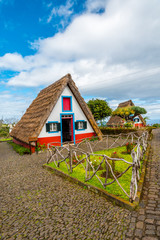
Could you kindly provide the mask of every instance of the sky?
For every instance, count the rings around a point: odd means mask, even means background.
[[[70,73],[85,100],[96,98],[106,99],[112,109],[116,108],[120,102],[126,101],[132,99],[135,105],[143,107],[147,110],[147,115],[150,119],[149,123],[160,122],[160,8],[160,0],[74,0],[0,0],[0,118],[7,119],[19,119],[24,113],[41,89],[51,84],[68,73]]]

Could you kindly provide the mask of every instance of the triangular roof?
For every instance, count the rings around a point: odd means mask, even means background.
[[[116,116],[111,116],[108,122],[107,123],[108,126],[114,125],[118,125],[118,124],[122,123],[122,118],[119,116],[118,116],[114,115]],[[128,107],[131,106],[135,106],[133,102],[131,101],[133,100],[130,100],[123,102],[118,105],[118,108]],[[141,121],[145,124],[145,122],[142,116],[140,115],[138,115]]]
[[[92,114],[86,103],[79,92],[77,87],[72,79],[70,74],[67,74],[67,75],[63,77],[59,80],[42,90],[40,92],[36,98],[31,104],[24,114],[21,119],[16,125],[11,132],[10,135],[15,138],[23,142],[28,143],[29,143],[29,139],[35,138],[36,139],[39,135],[42,129],[58,100],[61,94],[67,85],[69,87],[77,101],[81,107],[82,110],[99,138],[101,138],[102,134],[96,123]]]

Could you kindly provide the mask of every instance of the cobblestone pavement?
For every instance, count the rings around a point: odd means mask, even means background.
[[[20,156],[13,151],[10,145],[3,143],[0,144],[0,239],[31,239],[46,240],[44,239],[69,240],[76,239],[81,240],[85,239],[96,240],[110,239],[117,240],[122,239],[126,240],[130,239],[135,240],[141,239],[148,240],[160,239],[160,147],[160,131],[155,130],[152,142],[153,154],[152,161],[149,161],[148,165],[143,197],[138,210],[131,212],[122,208],[113,205],[104,198],[97,195],[55,175],[47,171],[41,167],[47,158],[45,154],[26,156]]]
[[[140,206],[137,212],[134,211],[132,214],[128,230],[126,236],[126,240],[130,240],[132,239],[137,240],[141,239],[146,240],[160,240],[160,130],[154,130],[153,133],[153,139],[151,143],[152,147],[152,158],[148,163],[144,189],[143,190],[143,195],[142,200],[140,204]]]
[[[125,239],[126,229],[129,223],[131,215],[129,211],[113,205],[104,198],[93,193],[63,179],[49,172],[42,168],[42,163],[44,163],[46,159],[45,154],[20,156],[14,152],[9,144],[5,143],[1,143],[0,146],[0,233],[1,239],[29,239],[33,240],[36,239],[40,240],[49,239],[63,240],[82,239],[116,239],[114,240]]]

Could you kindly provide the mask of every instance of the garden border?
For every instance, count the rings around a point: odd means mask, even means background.
[[[140,200],[142,195],[142,191],[144,183],[145,176],[147,163],[149,158],[151,146],[152,145],[148,144],[142,168],[141,176],[139,181],[138,186],[137,196],[134,203],[130,203],[130,202],[123,199],[115,195],[109,193],[104,190],[97,187],[91,185],[87,183],[84,183],[77,179],[63,172],[62,171],[52,167],[45,164],[44,164],[41,166],[51,172],[55,173],[55,174],[60,176],[70,181],[79,185],[84,188],[85,187],[89,190],[95,193],[98,193],[99,195],[104,197],[109,200],[113,203],[117,204],[119,206],[124,207],[129,210],[135,210],[139,205]]]

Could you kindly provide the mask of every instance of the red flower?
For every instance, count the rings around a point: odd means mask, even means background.
[[[113,153],[116,154],[116,152]]]

